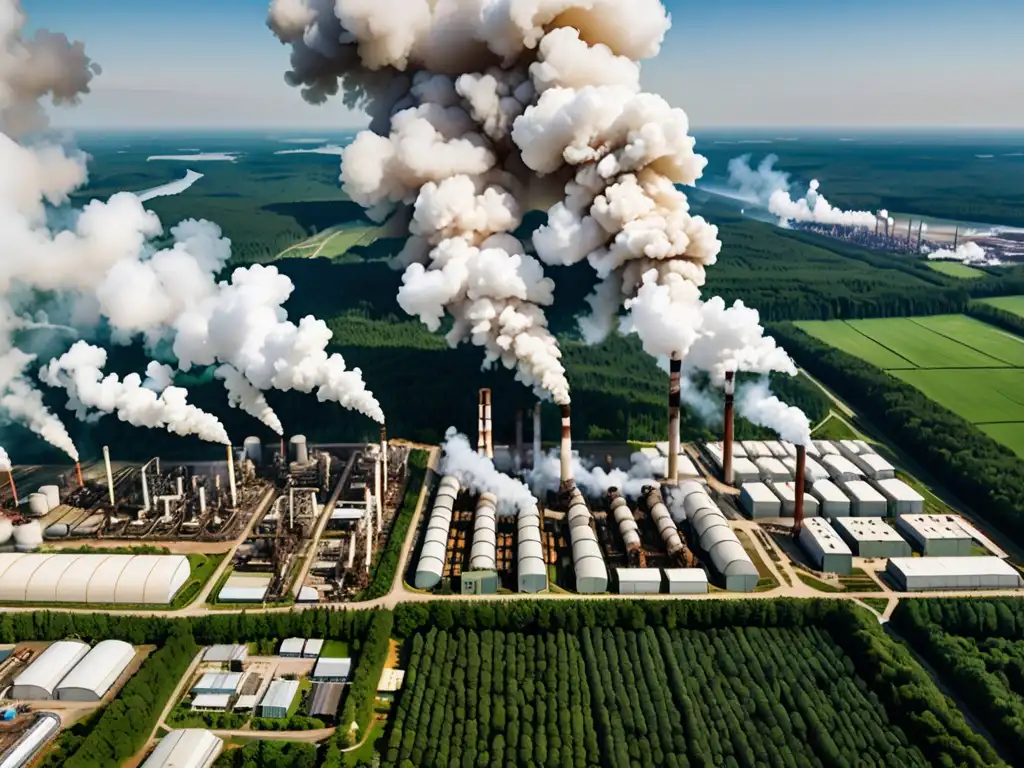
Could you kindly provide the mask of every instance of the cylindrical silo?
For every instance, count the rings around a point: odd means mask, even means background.
[[[44,485],[37,490],[40,494],[44,495],[47,501],[48,508],[51,510],[60,505],[60,492],[58,486],[54,485]]]
[[[14,528],[14,538],[16,551],[25,552],[33,551],[39,548],[43,540],[42,531],[38,521],[30,521]]]
[[[46,496],[42,493],[30,493],[27,498],[28,514],[34,517],[40,517],[45,515],[50,511],[49,502]]]
[[[13,526],[10,520],[6,518],[0,518],[0,546],[8,543],[12,537],[13,533]]]
[[[257,465],[262,464],[262,445],[259,437],[253,436],[245,438],[243,445],[244,456]]]
[[[290,439],[292,460],[300,464],[304,464],[308,463],[308,455],[306,439],[305,435],[295,435]]]
[[[47,527],[44,532],[44,537],[48,539],[59,539],[68,537],[70,531],[68,525],[64,523],[57,523]]]

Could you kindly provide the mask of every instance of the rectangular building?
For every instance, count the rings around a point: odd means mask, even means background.
[[[767,518],[776,518],[781,516],[781,505],[779,499],[768,486],[760,482],[748,482],[741,485],[740,503],[741,507],[752,519]]]
[[[753,463],[757,466],[762,481],[781,482],[794,478],[789,469],[778,459],[773,457],[757,458]]]
[[[240,686],[242,678],[242,673],[238,672],[223,673],[213,672],[208,672],[203,674],[190,691],[195,695],[210,694],[217,695],[224,694],[234,694]]]
[[[876,480],[883,480],[890,479],[895,477],[895,468],[889,462],[879,455],[872,453],[859,455],[852,458],[853,463],[859,467],[869,479]]]
[[[927,514],[909,515],[896,517],[897,528],[927,556],[950,557],[968,557],[972,555],[973,541],[972,534],[962,527],[957,518],[947,515],[931,515]]]
[[[752,482],[760,480],[760,471],[753,461],[747,458],[738,457],[734,459],[733,463],[734,485],[739,486],[746,482]]]
[[[900,536],[898,532],[883,519],[878,517],[837,517],[831,521],[834,528],[857,556],[865,558],[876,558],[880,559],[904,557],[910,557],[912,553],[910,544]]]
[[[324,639],[306,639],[302,652],[302,658],[313,659],[318,658],[322,651],[324,644]]]
[[[660,570],[656,568],[616,568],[615,570],[620,594],[654,594],[659,593],[662,579]]]
[[[796,490],[795,482],[774,483],[770,488],[781,502],[782,517],[792,517],[795,513]],[[819,513],[819,504],[817,499],[805,490],[804,497],[804,517],[817,517]]]
[[[317,661],[310,679],[315,682],[347,682],[351,671],[352,662],[351,658],[333,658],[321,657]]]
[[[862,480],[864,476],[863,472],[847,458],[837,455],[824,455],[821,459],[820,463],[828,472],[832,480],[836,482],[846,482],[858,480]]]
[[[270,585],[271,575],[260,573],[232,573],[229,577],[217,596],[218,602],[236,602],[259,603],[264,601]]]
[[[191,709],[198,711],[226,711],[229,705],[230,695],[226,694],[199,694],[194,697],[191,703]]]
[[[707,573],[701,568],[665,568],[664,573],[668,594],[699,594],[708,592],[708,584]]]
[[[851,500],[851,514],[856,517],[885,517],[887,509],[887,503],[885,498],[867,482],[860,480],[843,483],[842,487]]]
[[[887,575],[900,590],[909,592],[955,590],[1016,589],[1024,585],[1020,572],[1007,562],[995,556],[974,557],[911,557],[889,559],[886,571]]]
[[[909,514],[919,515],[924,513],[924,497],[904,482],[896,478],[875,480],[874,485],[887,500],[889,515],[894,516]]]
[[[820,515],[830,520],[839,517],[846,517],[850,515],[851,504],[849,499],[843,491],[828,479],[817,481],[810,486],[810,492],[819,502]]]
[[[497,594],[499,586],[499,581],[497,573],[491,570],[480,570],[478,571],[463,571],[460,577],[461,594],[466,595]]]
[[[771,456],[771,453],[767,446],[761,441],[743,441],[741,444],[746,456],[751,459]]]
[[[806,483],[809,485],[815,482],[829,478],[829,472],[812,457],[807,456],[805,459],[805,470],[804,475]],[[784,457],[782,462],[789,472],[791,477],[796,478],[797,460],[793,457]]]
[[[817,570],[842,574],[849,574],[852,570],[852,552],[845,542],[823,518],[811,518],[804,521],[798,537],[799,542]]]
[[[298,693],[300,685],[298,680],[277,679],[270,684],[258,707],[258,717],[284,718],[288,716],[288,712]]]
[[[279,656],[286,658],[301,658],[305,643],[305,639],[294,637],[282,640],[279,651]]]
[[[764,445],[768,448],[769,452],[772,457],[780,459],[790,455],[783,444],[779,441],[764,441]]]
[[[832,455],[836,456],[840,455],[840,451],[832,441],[822,440],[812,441],[815,447],[818,451],[821,457]]]
[[[222,644],[209,646],[202,657],[204,662],[231,664],[231,663],[242,664],[247,660],[248,652],[247,646],[243,644]]]
[[[308,714],[312,717],[323,717],[332,718],[336,717],[344,686],[340,683],[315,683],[311,689],[308,710]]]

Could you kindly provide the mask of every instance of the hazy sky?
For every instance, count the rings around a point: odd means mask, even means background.
[[[1024,128],[1024,45],[1019,44],[1024,22],[1024,0],[665,0],[674,21],[659,58],[644,65],[645,85],[687,111],[696,127],[932,126]],[[337,103],[312,107],[282,81],[288,54],[264,25],[268,0],[22,0],[33,26],[48,27],[82,41],[104,72],[80,107],[56,114],[57,125],[86,128],[215,127],[347,128],[360,125],[362,119]]]

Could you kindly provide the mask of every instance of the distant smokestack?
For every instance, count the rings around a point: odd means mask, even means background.
[[[232,508],[236,508],[237,504],[237,496],[235,476],[234,457],[232,447],[230,445],[226,446],[227,454],[228,478],[229,482],[230,496]]]
[[[670,361],[669,417],[669,439],[667,463],[667,483],[675,485],[678,481],[678,458],[680,439],[680,388],[681,360],[672,357]]]
[[[176,484],[177,496],[180,498],[184,496],[184,479],[180,476],[176,478]]]
[[[733,485],[733,449],[735,372],[729,371],[725,374],[724,393],[724,424],[723,447],[723,478],[726,484]]]
[[[386,426],[382,424],[380,429],[381,473],[382,478],[381,485],[381,500],[386,495],[388,482],[388,452],[387,433]]]
[[[561,405],[561,439],[560,474],[561,486],[560,491],[570,491],[574,486],[572,467],[571,418],[570,413],[570,405]]]
[[[524,437],[524,416],[522,408],[516,409],[515,434],[515,443],[514,462],[515,470],[517,473],[522,469],[523,463]]]
[[[83,489],[84,483],[80,463],[79,461],[75,461],[75,468],[77,479],[78,487]]]
[[[953,247],[953,251],[955,251],[957,247],[958,241],[959,226],[957,225],[955,230]]]
[[[13,473],[13,467],[7,470],[8,477],[15,507],[18,507],[19,503],[16,486]]]
[[[922,241],[923,225],[923,219],[919,224],[918,234],[917,241],[917,252],[920,253],[921,245]]]
[[[198,488],[199,499],[200,514],[205,514],[207,509],[206,502],[205,487],[202,486]]]
[[[486,431],[484,397],[485,388],[478,391],[478,427],[477,450],[479,454],[486,454],[486,439],[485,435]]]
[[[374,501],[378,517],[380,516],[382,492],[381,463],[379,460],[374,462]]]
[[[532,432],[533,448],[532,465],[535,470],[538,467],[541,460],[542,444],[542,422],[541,418],[542,414],[542,406],[540,400],[534,405],[533,418],[533,434]]]
[[[492,413],[491,400],[491,389],[484,389],[484,425],[485,449],[487,457],[493,459]]]
[[[280,443],[280,455],[283,462],[287,463],[286,441],[284,436],[282,435]]]
[[[875,228],[874,233],[877,237],[879,227],[880,219],[880,218],[877,213],[875,219]]]
[[[109,449],[109,446],[103,446],[103,455],[110,502],[112,506],[116,504]]]
[[[142,490],[143,500],[143,514],[149,511],[150,507],[150,500],[145,466],[144,464],[141,473]]]
[[[908,219],[908,225],[907,244],[909,248],[911,242],[912,234],[912,219]]]
[[[795,447],[797,452],[796,463],[795,492],[794,509],[794,535],[798,534],[802,526],[804,514],[804,503],[806,460],[806,447],[800,444]]]

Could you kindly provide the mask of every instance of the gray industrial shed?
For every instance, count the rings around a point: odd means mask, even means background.
[[[223,748],[223,741],[208,730],[196,729],[173,730],[162,738],[154,750],[143,764],[142,768],[210,768]]]
[[[831,522],[836,531],[859,557],[883,559],[897,557],[910,557],[912,553],[910,544],[900,536],[896,530],[881,518],[873,517],[856,518],[852,517],[836,517]]]
[[[876,489],[863,480],[856,480],[841,484],[843,489],[851,500],[851,514],[856,517],[885,517],[887,510],[887,500]]]
[[[691,568],[668,568],[664,569],[665,580],[669,594],[699,594],[708,592],[708,581],[707,574],[702,568],[695,567]]]
[[[955,557],[968,557],[972,555],[973,545],[973,535],[962,527],[957,518],[948,515],[910,514],[896,517],[896,528],[918,547],[924,556]]]
[[[900,590],[909,592],[934,590],[1013,589],[1020,588],[1024,583],[1019,572],[1010,564],[998,557],[992,556],[973,557],[921,557],[891,558],[887,565],[886,573]]]
[[[821,571],[848,575],[852,570],[852,553],[850,548],[826,520],[819,518],[805,519],[799,534],[799,542],[809,557],[815,568]]]
[[[543,548],[540,516],[537,507],[520,510],[517,520],[517,573],[518,591],[528,593],[541,592],[548,587],[547,568]]]
[[[740,505],[752,519],[780,517],[781,504],[779,498],[762,481],[752,483],[745,483],[741,486]]]
[[[791,517],[795,515],[796,489],[794,482],[773,483],[771,489],[781,502],[782,516]],[[804,490],[804,514],[806,518],[819,516],[819,504],[817,498]]]
[[[811,485],[809,491],[820,503],[820,515],[830,520],[839,517],[846,517],[850,515],[851,504],[849,499],[843,491],[830,480],[826,479],[817,481]]]
[[[299,691],[300,685],[298,680],[277,679],[270,684],[258,707],[260,717],[282,718],[287,717],[289,709]]]
[[[652,594],[659,593],[662,579],[660,570],[656,568],[616,568],[615,571],[618,584],[618,590],[620,594]]]
[[[459,481],[454,476],[445,476],[440,481],[426,529],[414,578],[414,586],[419,589],[430,589],[440,584],[446,559],[448,538],[455,501],[459,493],[460,487]]]
[[[876,480],[874,484],[877,489],[887,500],[889,514],[893,516],[908,514],[914,514],[919,515],[924,513],[924,497],[900,479],[896,478]]]

